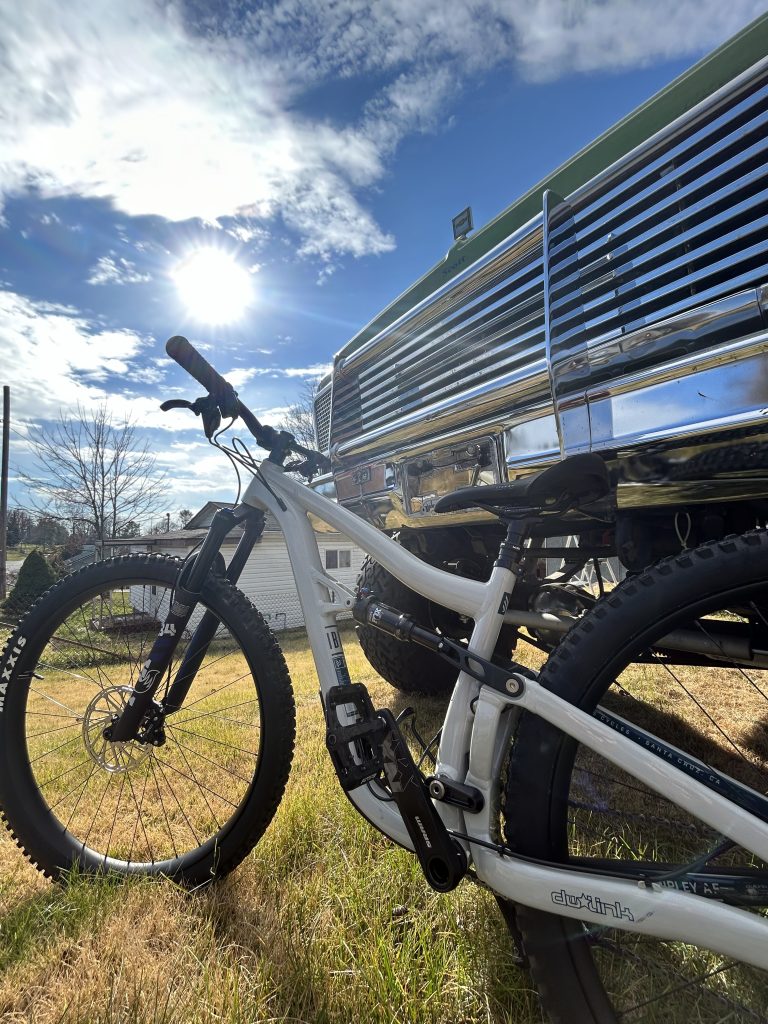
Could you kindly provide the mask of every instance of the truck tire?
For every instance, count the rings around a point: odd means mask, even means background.
[[[451,691],[456,679],[456,671],[450,664],[421,646],[402,642],[368,625],[358,627],[358,635],[364,654],[375,671],[399,691],[430,696],[447,696]],[[423,626],[431,628],[431,617],[428,601],[405,586],[369,556],[363,563],[357,585],[371,592],[384,603],[412,617]]]

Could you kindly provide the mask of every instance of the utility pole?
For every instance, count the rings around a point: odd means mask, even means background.
[[[8,485],[10,419],[10,387],[6,385],[3,388],[3,420],[2,443],[2,459],[0,469],[0,600],[5,600],[6,596],[7,520],[7,507]]]

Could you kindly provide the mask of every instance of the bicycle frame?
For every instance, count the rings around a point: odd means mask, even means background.
[[[534,712],[768,862],[768,826],[743,809],[591,716],[543,689],[534,680],[524,679],[520,696],[507,696],[460,672],[450,699],[437,756],[436,774],[477,788],[483,794],[483,809],[476,814],[436,801],[436,806],[447,827],[478,842],[462,842],[479,878],[501,897],[548,912],[670,940],[691,941],[768,970],[768,922],[752,913],[656,883],[644,883],[554,867],[498,852],[495,815],[498,804],[499,775],[509,742],[515,706]],[[281,467],[265,460],[245,492],[243,503],[270,511],[278,522],[286,542],[323,697],[334,686],[350,681],[336,622],[339,613],[350,610],[355,596],[324,570],[309,513],[350,538],[406,586],[429,599],[475,620],[469,648],[480,657],[491,658],[516,576],[508,569],[495,566],[487,583],[462,578],[429,565],[350,512],[288,476]],[[397,806],[379,798],[375,782],[348,793],[355,807],[373,825],[404,848],[413,848]]]

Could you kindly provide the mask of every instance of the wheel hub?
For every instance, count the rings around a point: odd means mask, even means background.
[[[86,709],[83,720],[83,737],[86,750],[95,763],[104,770],[111,773],[124,773],[136,767],[146,759],[151,749],[149,744],[142,744],[132,740],[124,742],[111,742],[104,736],[104,731],[122,711],[133,692],[131,686],[112,686],[104,689],[94,696]]]

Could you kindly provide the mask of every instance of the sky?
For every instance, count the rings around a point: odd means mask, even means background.
[[[443,256],[452,243],[451,218],[469,205],[479,228],[569,157],[767,9],[750,0],[468,0],[122,0],[0,0],[0,383],[10,385],[12,406],[10,507],[29,507],[32,501],[17,472],[31,469],[28,435],[51,421],[106,402],[115,418],[131,417],[168,475],[168,510],[197,509],[208,499],[233,500],[235,481],[227,460],[201,440],[200,420],[185,412],[161,413],[164,398],[195,398],[200,390],[163,352],[167,336],[185,334],[232,383],[259,418],[274,424],[349,338]]]

